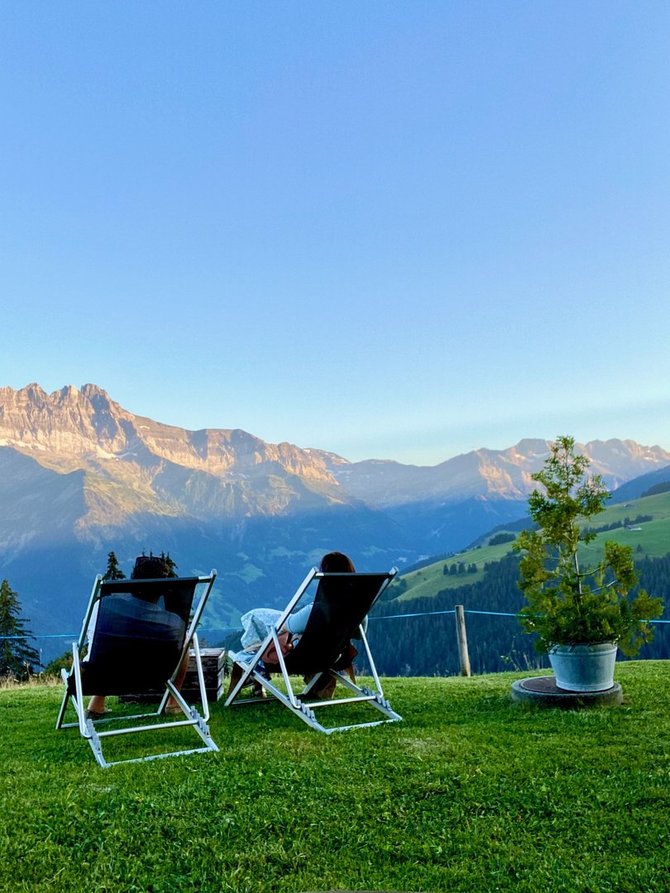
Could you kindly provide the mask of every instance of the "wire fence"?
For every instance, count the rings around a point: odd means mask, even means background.
[[[522,630],[518,622],[519,612],[479,610],[458,605],[449,609],[418,611],[369,616],[367,636],[377,668],[383,676],[425,676],[478,675],[509,670],[546,669],[546,656],[537,652],[535,638]],[[6,640],[31,639],[39,655],[38,667],[43,668],[67,659],[73,643],[80,639],[80,632],[63,632],[0,636],[0,647]],[[198,630],[201,647],[235,650],[242,632],[242,625],[203,626]],[[670,659],[670,619],[648,621],[657,627],[653,642],[643,644],[639,659]],[[365,653],[359,649],[357,667],[363,674],[369,670]]]
[[[447,615],[455,615],[456,609],[448,609],[439,611],[416,612],[378,616],[372,616],[368,618],[369,622],[379,622],[388,620]],[[71,641],[78,639],[79,633],[67,633],[35,634],[30,633],[22,635],[0,635],[0,640],[35,639],[61,639]],[[472,615],[515,618],[519,614],[512,612],[506,612],[484,611],[472,609],[464,609],[464,614]],[[199,634],[225,633],[230,634],[243,631],[241,626],[233,627],[200,627]],[[645,621],[653,625],[670,624],[670,619],[657,619]]]

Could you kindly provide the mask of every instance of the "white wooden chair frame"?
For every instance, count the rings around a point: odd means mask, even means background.
[[[240,677],[230,691],[225,702],[226,707],[255,703],[270,703],[273,699],[278,701],[314,730],[327,734],[358,728],[369,727],[402,720],[401,716],[392,709],[384,694],[382,686],[363,626],[359,626],[358,631],[371,672],[374,689],[356,683],[344,672],[325,667],[320,671],[315,673],[300,693],[296,693],[279,644],[278,633],[288,617],[296,607],[312,582],[326,576],[337,577],[349,576],[345,574],[324,574],[314,567],[308,574],[251,660],[241,658],[242,652],[230,652],[229,656],[242,672]],[[316,718],[315,711],[354,703],[366,703],[381,713],[385,718],[367,722],[359,722],[327,727]],[[310,693],[327,677],[333,677],[351,692],[351,696],[322,700],[308,700]],[[272,642],[275,646],[285,692],[259,670],[259,664],[266,649]],[[240,697],[242,690],[251,682],[256,682],[270,697]],[[387,575],[370,575],[384,578],[373,601],[373,605],[398,572],[393,567]]]
[[[87,740],[98,764],[104,768],[123,763],[139,762],[172,756],[178,756],[220,750],[211,737],[208,725],[209,719],[209,709],[200,650],[196,630],[218,573],[213,569],[209,575],[192,578],[196,586],[202,585],[204,589],[197,601],[187,628],[181,653],[171,678],[165,681],[165,689],[157,709],[119,717],[87,718],[84,702],[82,671],[82,657],[95,607],[100,600],[104,580],[99,574],[95,579],[78,641],[72,643],[73,663],[70,671],[63,669],[61,675],[66,688],[56,723],[56,729],[78,728],[82,737]],[[109,737],[171,728],[191,725],[205,746],[181,750],[163,752],[128,760],[107,761],[103,754],[102,739]],[[183,661],[192,649],[197,674],[200,700],[203,709],[202,716],[194,706],[188,704],[173,682]],[[185,716],[174,720],[165,720],[165,708],[171,695]],[[64,722],[66,711],[70,700],[76,714],[76,722]],[[130,726],[125,725],[128,721],[149,719],[154,716],[159,720]],[[142,586],[166,584],[164,580],[141,580]],[[74,692],[70,691],[70,679],[74,678]],[[122,727],[114,728],[114,723],[124,722]],[[132,583],[141,581],[126,581]]]

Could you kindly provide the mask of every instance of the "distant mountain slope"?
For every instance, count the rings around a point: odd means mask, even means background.
[[[670,465],[669,465],[635,478],[622,484],[612,495],[612,503],[624,502],[641,497],[654,487],[663,484],[670,483]]]
[[[35,383],[19,391],[0,388],[0,446],[7,446],[32,457],[41,465],[62,473],[83,469],[91,479],[107,482],[116,488],[116,503],[122,503],[121,493],[130,498],[129,511],[139,507],[163,514],[196,508],[200,512],[243,514],[276,514],[297,503],[323,503],[348,501],[317,452],[304,450],[285,443],[274,446],[240,430],[204,430],[193,432],[130,414],[95,385],[84,385],[80,392],[71,386],[48,395]],[[83,523],[103,523],[108,500],[100,493],[102,505],[96,513],[99,491],[92,485],[87,502],[90,516]]]
[[[399,577],[389,589],[385,601],[376,607],[371,618],[370,627],[375,657],[381,670],[389,674],[431,675],[457,671],[453,656],[446,662],[444,642],[454,639],[453,607],[459,603],[465,607],[471,660],[475,672],[496,671],[514,666],[521,669],[535,666],[537,660],[531,637],[522,632],[515,615],[524,603],[518,585],[519,573],[518,556],[511,550],[517,531],[511,530],[507,539],[501,531],[483,538],[480,545],[410,570]],[[601,556],[604,540],[611,540],[632,547],[641,586],[665,601],[664,621],[670,621],[670,491],[610,506],[593,522],[598,536],[582,550],[582,563],[592,565]],[[667,623],[656,624],[653,642],[643,647],[641,658],[666,658],[670,656],[670,628]]]
[[[354,463],[346,463],[338,457],[325,457],[326,466],[348,494],[383,510],[401,526],[410,527],[419,538],[427,555],[457,550],[497,525],[516,521],[526,516],[528,495],[536,485],[530,476],[540,469],[549,452],[549,441],[525,438],[515,446],[505,450],[480,449],[448,460],[434,467],[407,466],[396,462],[372,460]],[[626,481],[666,465],[669,454],[658,446],[646,447],[629,440],[614,440],[577,444],[577,449],[591,459],[591,472],[601,474],[609,489],[615,490]]]
[[[84,470],[88,509],[81,526],[106,524],[112,502],[118,516],[145,509],[162,514],[245,517],[268,516],[332,505],[364,505],[385,510],[408,506],[438,507],[479,501],[515,503],[525,501],[533,485],[531,474],[539,469],[548,453],[548,441],[527,439],[506,450],[479,449],[428,468],[378,460],[352,462],[327,451],[301,448],[288,443],[270,444],[242,430],[216,429],[189,431],[134,415],[113,401],[102,389],[89,383],[78,390],[70,385],[49,395],[35,383],[18,391],[0,387],[0,447],[6,446],[34,459],[41,466],[60,473]],[[628,480],[670,465],[670,454],[659,447],[644,447],[632,441],[609,440],[577,445],[579,450],[590,457],[593,471],[602,474],[608,486],[613,490]]]

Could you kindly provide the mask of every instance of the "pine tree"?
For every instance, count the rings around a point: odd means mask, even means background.
[[[11,589],[8,582],[5,578],[0,586],[0,677],[14,677],[22,680],[28,677],[40,663],[38,651],[28,643],[32,636],[26,626],[26,620],[20,617],[20,603],[17,593]]]
[[[103,577],[104,580],[111,580],[124,579],[125,575],[119,566],[117,558],[114,551],[110,551],[108,554],[107,568]]]

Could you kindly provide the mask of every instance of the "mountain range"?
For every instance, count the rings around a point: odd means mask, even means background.
[[[527,439],[506,450],[476,450],[428,467],[376,460],[352,462],[331,452],[284,443],[272,444],[239,429],[186,430],[128,412],[97,385],[68,386],[49,394],[35,383],[19,390],[0,388],[0,572],[19,593],[25,613],[35,633],[76,631],[94,574],[104,570],[108,551],[114,550],[127,573],[140,551],[169,551],[183,574],[218,568],[220,577],[206,626],[227,626],[253,604],[282,605],[307,570],[326,550],[339,549],[351,554],[360,570],[414,563],[424,557],[459,550],[496,525],[524,517],[533,472],[539,469],[550,448],[546,440]],[[670,454],[658,446],[647,447],[630,440],[607,440],[578,445],[611,489],[670,466]]]

